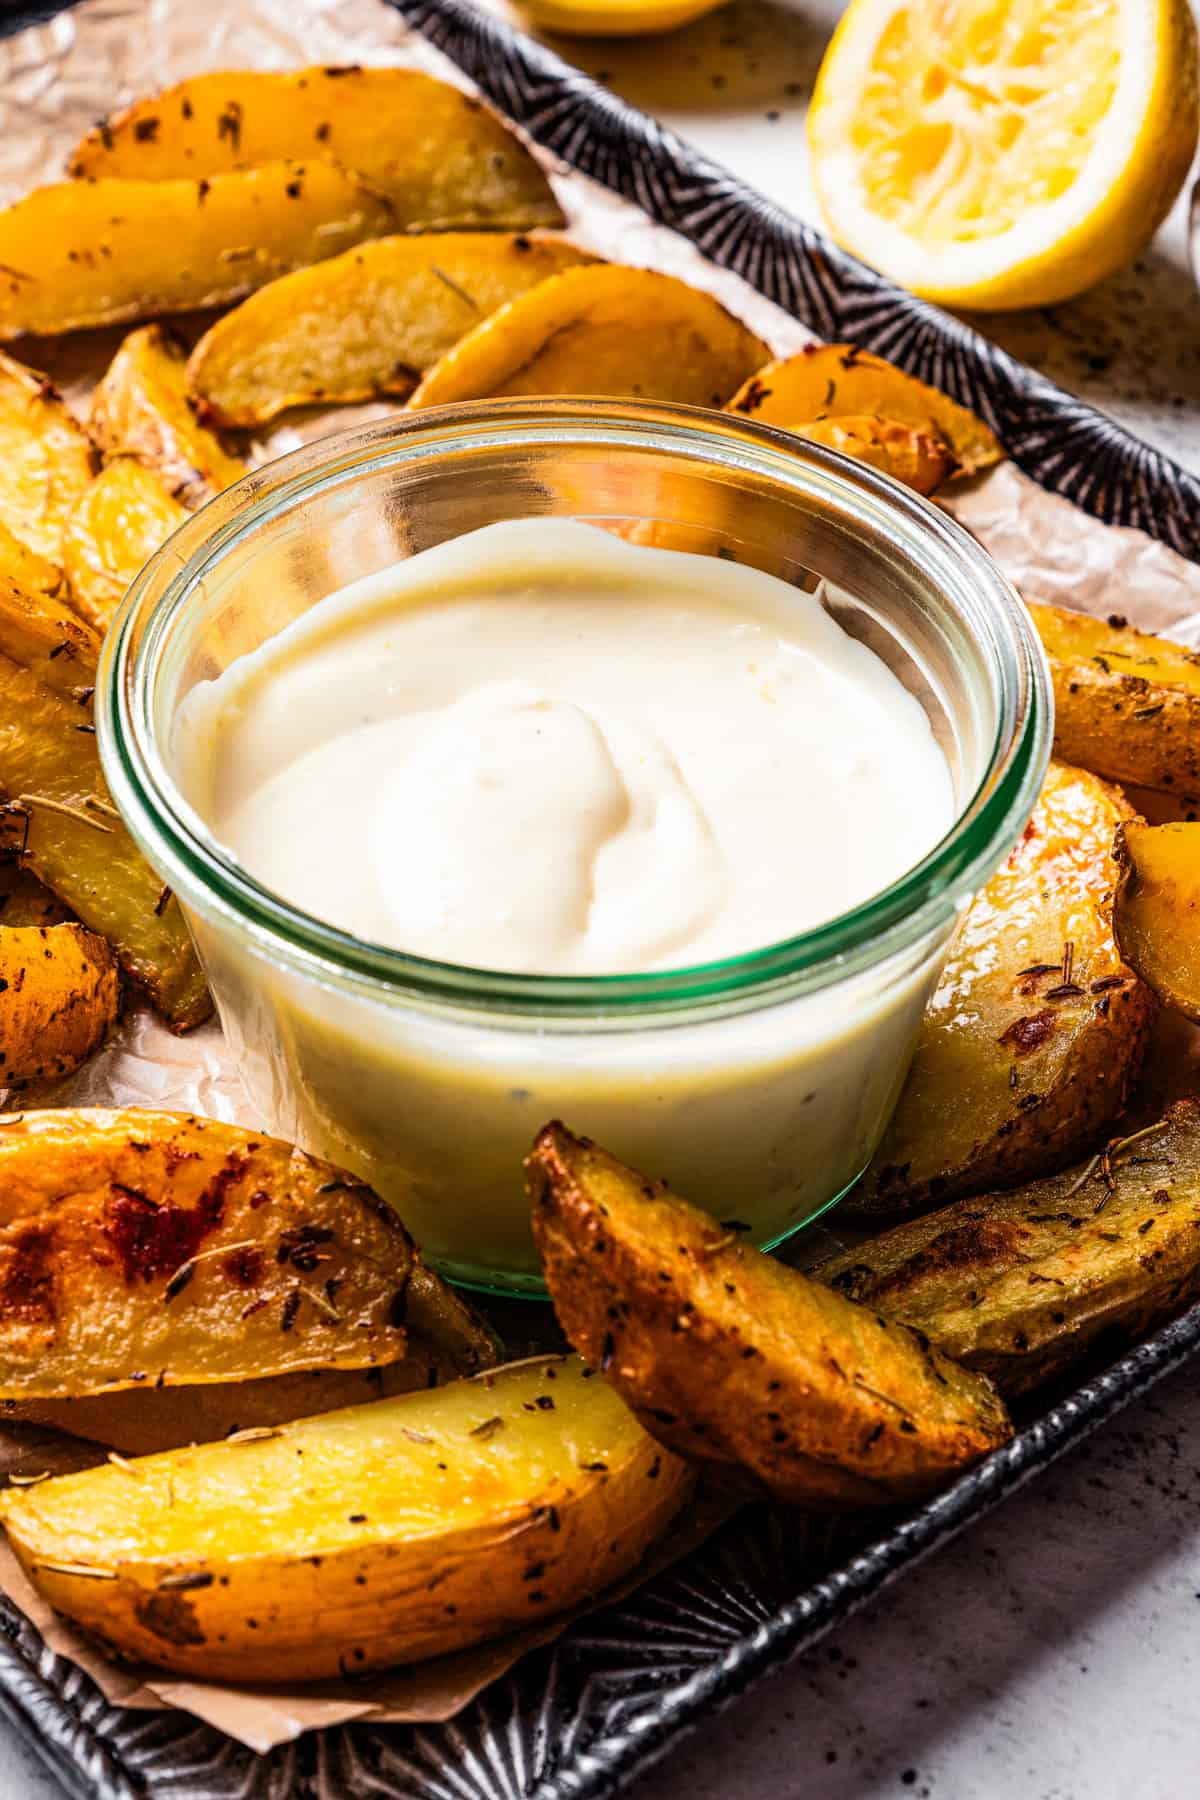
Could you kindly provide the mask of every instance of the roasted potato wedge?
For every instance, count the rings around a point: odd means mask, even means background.
[[[931,495],[958,470],[957,460],[947,444],[941,438],[894,420],[864,416],[826,419],[795,427],[795,435],[863,461],[923,495]]]
[[[968,1199],[900,1226],[816,1267],[811,1275],[848,1297],[923,1331],[953,1359],[987,1375],[1005,1395],[1019,1395],[1066,1371],[1103,1339],[1130,1343],[1200,1296],[1200,1102],[1176,1102],[1160,1123],[1117,1140],[1080,1168],[1006,1192]]]
[[[288,72],[226,71],[191,78],[104,121],[80,143],[69,164],[73,176],[123,176],[155,181],[184,176],[203,177],[278,160],[330,159],[361,174],[391,201],[398,225],[407,229],[513,229],[561,225],[564,220],[543,171],[508,126],[476,100],[449,85],[411,68],[317,67]]]
[[[408,404],[412,410],[479,398],[533,394],[578,394],[643,397],[706,406],[721,406],[724,394],[760,361],[766,346],[710,296],[673,277],[618,265],[595,264],[557,274],[507,303],[464,335],[426,374]]]
[[[1170,793],[1181,800],[1200,798],[1200,654],[1162,638],[1135,631],[1117,614],[1104,621],[1065,609],[1032,603],[1028,606],[1047,654],[1055,691],[1055,754],[1113,780]]]
[[[47,1426],[131,1455],[146,1455],[191,1444],[214,1442],[240,1431],[271,1426],[404,1393],[423,1391],[478,1372],[496,1361],[485,1333],[476,1332],[480,1347],[456,1358],[407,1328],[403,1360],[364,1368],[302,1369],[263,1378],[177,1387],[134,1387],[63,1400],[0,1401],[0,1419]]]
[[[130,1657],[198,1677],[271,1682],[352,1675],[442,1654],[541,1621],[600,1593],[635,1567],[689,1496],[689,1471],[646,1433],[611,1388],[573,1358],[541,1358],[434,1390],[351,1408],[244,1437],[60,1478],[0,1496],[0,1516],[24,1568],[51,1605]]]
[[[78,924],[63,923],[50,926],[0,927],[0,1085],[15,1087],[68,1074],[81,1065],[100,1046],[118,1013],[119,979],[116,961],[106,941]]]
[[[396,227],[388,202],[356,176],[319,160],[306,166],[283,162],[197,180],[131,181],[108,179],[68,182],[39,188],[0,213],[0,340],[27,332],[50,334],[230,302],[291,269],[328,257]]]
[[[68,512],[93,475],[96,459],[90,442],[47,378],[0,350],[0,523],[44,562],[60,563],[63,525]],[[31,586],[21,570],[11,565],[10,555],[4,557],[3,572]],[[0,291],[8,278],[0,272]]]
[[[1114,910],[1116,937],[1122,954],[1163,1003],[1200,1022],[1200,824],[1179,822],[1153,826],[1132,822],[1120,828],[1116,855],[1121,872]]]
[[[0,653],[25,667],[56,692],[72,697],[82,688],[94,687],[100,643],[99,634],[56,596],[25,590],[0,574]]]
[[[660,1441],[691,1460],[725,1471],[740,1470],[776,1500],[808,1506],[870,1505],[919,1498],[1007,1440],[1011,1430],[1002,1404],[988,1383],[936,1352],[923,1334],[898,1326],[737,1241],[737,1233],[555,1123],[540,1133],[527,1164],[535,1235],[556,1314],[571,1343],[598,1368]]]
[[[64,583],[63,571],[59,563],[41,555],[24,542],[0,518],[0,580],[11,581],[28,593],[57,597]]]
[[[394,1212],[359,1180],[283,1142],[210,1119],[172,1112],[60,1108],[12,1117],[0,1129],[0,1399],[65,1399],[157,1382],[164,1387],[250,1379],[313,1367],[370,1367],[402,1359],[407,1289],[418,1255]]]
[[[196,346],[188,366],[188,381],[205,417],[230,428],[265,424],[286,408],[302,404],[361,401],[383,394],[409,395],[423,371],[445,354],[461,336],[510,299],[565,268],[596,260],[561,240],[472,232],[386,237],[274,282],[218,321]]]
[[[973,474],[1003,459],[1005,451],[992,431],[980,418],[941,392],[909,375],[885,360],[849,344],[813,345],[790,357],[767,364],[751,375],[728,403],[730,409],[751,416],[760,423],[794,431],[813,422],[855,416],[876,416],[913,427],[948,446],[962,474]]]
[[[1053,762],[1032,817],[1012,855],[972,904],[959,930],[923,1025],[907,1084],[875,1157],[847,1206],[877,1216],[917,1211],[953,1197],[1017,1183],[1064,1166],[1086,1150],[1118,1113],[1141,1066],[1152,1009],[1150,993],[1123,960],[1113,935],[1112,905],[1118,872],[1112,846],[1117,826],[1134,815],[1119,791],[1084,771]]]
[[[245,474],[245,464],[227,451],[214,432],[199,422],[188,398],[187,353],[183,346],[159,324],[138,328],[127,335],[93,395],[89,417],[89,432],[107,457],[134,456],[157,471],[167,489],[187,508],[198,506]]]
[[[159,471],[134,457],[120,456],[109,462],[86,488],[66,519],[63,536],[63,561],[72,602],[76,612],[102,634],[108,628],[133,578],[188,515],[185,506],[169,492]]]
[[[87,689],[75,700],[50,690],[32,673],[0,653],[0,792],[10,803],[0,816],[0,838],[4,847],[66,903],[84,924],[110,941],[125,972],[177,1030],[186,1030],[209,1015],[212,1003],[177,901],[142,858],[109,800],[98,757]]]
[[[5,861],[0,857],[0,927],[50,926],[75,921],[70,909],[66,906],[28,870],[23,869],[13,860]]]

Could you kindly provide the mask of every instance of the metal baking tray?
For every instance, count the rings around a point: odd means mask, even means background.
[[[617,1792],[708,1716],[822,1637],[1191,1356],[1200,1342],[1199,1305],[1041,1411],[1026,1415],[1013,1442],[920,1509],[834,1521],[785,1519],[762,1507],[741,1512],[696,1554],[619,1605],[580,1621],[552,1646],[533,1652],[447,1724],[408,1727],[356,1724],[325,1730],[260,1757],[181,1712],[146,1713],[111,1706],[82,1672],[50,1651],[24,1616],[0,1599],[0,1713],[78,1800],[135,1800],[166,1792],[183,1800],[515,1800],[593,1800]],[[853,337],[984,413],[1024,471],[1109,522],[1134,525],[1200,561],[1200,480],[951,318],[903,294],[541,47],[459,0],[389,0],[533,138],[686,236],[827,338]],[[0,0],[0,36],[45,19],[62,8]]]

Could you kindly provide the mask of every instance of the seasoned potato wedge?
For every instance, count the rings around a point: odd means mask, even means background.
[[[1182,800],[1200,798],[1200,654],[1168,640],[1135,631],[1116,614],[1106,621],[1056,607],[1030,603],[1029,609],[1048,657],[1055,691],[1055,753],[1113,780],[1170,793]]]
[[[159,324],[138,328],[127,335],[94,393],[89,416],[90,435],[107,456],[134,456],[158,472],[168,490],[187,508],[198,506],[244,474],[246,465],[227,451],[215,434],[199,421],[188,399],[186,349]]]
[[[229,428],[262,425],[287,408],[300,404],[360,401],[382,394],[410,394],[420,375],[480,321],[510,299],[565,268],[596,260],[561,240],[473,232],[395,236],[365,244],[337,258],[281,278],[220,319],[196,346],[188,366],[188,379],[205,416]]]
[[[758,422],[793,431],[812,422],[849,416],[876,416],[911,426],[948,445],[962,473],[971,475],[1003,459],[1004,451],[994,433],[981,419],[938,390],[908,375],[885,360],[847,344],[810,346],[794,355],[759,368],[734,395],[729,408],[751,416]]]
[[[91,478],[96,464],[92,445],[47,378],[0,350],[0,520],[9,532],[46,562],[60,564],[63,523],[68,512]],[[3,572],[22,580],[21,570],[10,566],[6,557]],[[6,278],[0,273],[0,293]]]
[[[557,1317],[572,1344],[601,1371],[659,1440],[695,1462],[745,1472],[776,1500],[810,1506],[883,1504],[924,1495],[1005,1441],[1011,1433],[1004,1407],[988,1384],[932,1349],[926,1337],[886,1320],[737,1241],[737,1233],[555,1123],[541,1133],[527,1162],[536,1238]]]
[[[642,269],[596,264],[555,275],[507,303],[460,339],[428,372],[408,403],[413,410],[479,398],[532,394],[579,394],[644,397],[705,406],[721,406],[724,395],[761,361],[766,346],[710,296],[673,277]]]
[[[179,905],[141,856],[110,803],[100,766],[86,689],[76,701],[49,689],[30,672],[0,653],[0,792],[9,802],[0,821],[2,844],[71,908],[87,927],[110,940],[125,971],[176,1029],[185,1030],[208,1016],[212,1006]]]
[[[860,1212],[885,1215],[919,1210],[960,1195],[1017,1183],[1064,1166],[1085,1150],[1119,1112],[1141,1064],[1152,1008],[1151,995],[1123,960],[1113,935],[1112,904],[1118,873],[1112,846],[1117,826],[1133,815],[1120,792],[1084,771],[1052,763],[1032,818],[1011,856],[972,904],[961,926],[924,1022],[908,1080],[874,1160],[847,1205]]]
[[[28,332],[50,334],[229,302],[291,269],[336,254],[369,237],[394,229],[394,216],[387,202],[355,176],[319,160],[306,166],[282,162],[199,180],[133,181],[103,179],[63,183],[39,188],[0,213],[0,340]]]
[[[863,461],[926,496],[934,493],[959,467],[954,454],[942,439],[895,420],[866,416],[851,416],[820,420],[795,427],[795,435]]]
[[[0,574],[0,652],[31,671],[50,688],[72,698],[80,688],[94,686],[100,643],[99,635],[56,596],[22,589],[18,584]]]
[[[48,926],[0,927],[0,1085],[15,1087],[68,1074],[81,1065],[100,1046],[118,1012],[119,980],[116,961],[106,941],[75,923]]]
[[[967,1199],[895,1229],[820,1265],[810,1273],[842,1294],[926,1332],[948,1355],[991,1378],[1006,1396],[1026,1392],[1078,1362],[1101,1338],[1131,1342],[1200,1296],[1200,1102],[1177,1102],[1159,1124],[1111,1142],[1106,1152],[1081,1167],[1015,1190]]]
[[[301,1368],[374,1366],[403,1358],[406,1291],[418,1255],[397,1216],[362,1182],[278,1140],[209,1119],[168,1112],[62,1108],[15,1116],[0,1129],[0,1397],[15,1399],[69,1398],[152,1383],[173,1386],[251,1379]]]
[[[63,536],[63,561],[72,601],[77,613],[102,634],[107,629],[129,586],[141,568],[188,516],[185,506],[169,492],[158,470],[131,456],[120,456],[109,462],[84,491],[66,519]]]
[[[1114,912],[1116,935],[1122,954],[1162,1002],[1200,1022],[1200,824],[1181,822],[1150,826],[1132,822],[1121,828],[1116,853],[1121,871]]]
[[[0,518],[0,580],[11,581],[26,592],[51,596],[59,595],[65,578],[59,563],[41,555],[24,542]]]
[[[0,1516],[24,1568],[51,1605],[129,1656],[194,1676],[271,1682],[349,1675],[435,1656],[544,1620],[603,1591],[636,1566],[688,1497],[687,1468],[649,1437],[611,1388],[573,1358],[542,1358],[444,1387],[326,1414],[259,1434],[62,1477],[0,1496]]]
[[[75,921],[70,909],[66,906],[28,870],[22,869],[16,861],[0,859],[0,927],[50,926]]]
[[[403,1360],[364,1368],[313,1368],[254,1379],[173,1387],[134,1387],[62,1400],[0,1401],[0,1418],[46,1426],[138,1456],[191,1444],[213,1442],[240,1431],[271,1426],[399,1394],[427,1390],[494,1365],[496,1359],[484,1333],[476,1331],[477,1346],[457,1357],[437,1348],[419,1334],[407,1329]]]
[[[407,229],[513,229],[562,225],[563,217],[540,166],[505,124],[470,95],[410,68],[316,67],[287,72],[225,71],[191,78],[108,119],[86,136],[70,161],[73,176],[124,176],[157,181],[180,176],[205,176],[279,160],[328,158],[363,175],[392,202],[398,224]]]

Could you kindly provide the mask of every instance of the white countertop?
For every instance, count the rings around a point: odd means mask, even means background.
[[[1180,1800],[1197,1793],[1197,1690],[1200,1685],[1200,1395],[1195,1368],[1180,1373],[797,1663],[690,1737],[675,1756],[630,1791],[634,1800],[871,1800],[907,1795],[952,1800]],[[794,14],[749,0],[736,3],[670,38],[626,43],[558,42],[561,51],[795,212],[811,211],[802,133],[805,100],[838,7],[836,0],[805,0]],[[1200,469],[1200,304],[1187,269],[1182,205],[1138,265],[1077,302],[1019,317],[976,321],[1009,347],[1189,464]],[[0,1724],[0,1798],[50,1800],[60,1791],[7,1728]]]

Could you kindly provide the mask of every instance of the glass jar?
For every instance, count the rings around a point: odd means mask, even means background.
[[[731,415],[637,403],[533,400],[453,407],[322,440],[247,476],[184,525],[138,577],[105,644],[96,698],[101,754],[113,796],[145,854],[179,895],[248,1086],[269,1128],[361,1174],[396,1206],[433,1261],[452,1278],[501,1292],[541,1292],[520,1165],[537,1128],[556,1116],[772,1247],[844,1194],[868,1162],[903,1083],[917,1028],[959,913],[1004,857],[1026,821],[1048,760],[1052,708],[1041,650],[1021,602],[981,548],[932,506],[857,463]],[[170,729],[181,698],[335,590],[441,541],[500,519],[552,515],[578,517],[638,541],[742,559],[822,596],[843,627],[870,645],[921,699],[951,766],[959,816],[920,865],[854,911],[784,942],[703,967],[625,976],[533,977],[444,964],[360,941],[270,893],[218,843],[177,787]],[[801,792],[780,831],[806,829]]]

